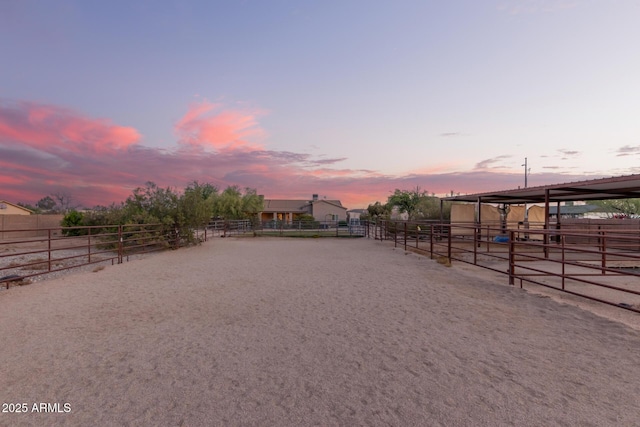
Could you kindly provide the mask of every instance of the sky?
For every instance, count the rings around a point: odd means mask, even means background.
[[[310,199],[312,195],[339,200],[349,209],[364,208],[377,201],[384,203],[395,189],[425,191],[439,196],[524,188],[526,157],[528,186],[640,173],[640,0],[324,0],[188,1],[0,0],[0,200],[33,204],[49,194],[66,194],[77,205],[87,207],[119,203],[148,181],[181,191],[191,182],[212,183],[222,190],[230,185],[253,188],[269,199]]]

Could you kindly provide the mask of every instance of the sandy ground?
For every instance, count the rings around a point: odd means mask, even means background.
[[[626,325],[530,292],[497,283],[478,269],[450,268],[387,244],[365,239],[335,239],[219,238],[197,247],[169,252],[92,272],[80,273],[0,293],[0,398],[4,411],[16,409],[8,404],[26,404],[26,413],[0,412],[0,425],[185,425],[329,426],[333,425],[524,426],[640,426],[640,333]],[[50,410],[55,413],[34,412],[34,403]]]

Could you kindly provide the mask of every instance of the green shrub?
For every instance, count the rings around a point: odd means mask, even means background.
[[[73,227],[78,227],[83,225],[84,215],[80,212],[73,210],[71,210],[64,216],[61,222],[61,227],[71,227],[71,228],[62,230],[62,234],[65,236],[78,236],[87,235],[87,229],[72,228]]]

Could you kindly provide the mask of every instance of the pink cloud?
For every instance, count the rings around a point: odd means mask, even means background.
[[[0,102],[0,198],[13,202],[35,203],[44,196],[58,192],[67,192],[77,204],[89,207],[121,202],[129,196],[132,190],[150,180],[162,187],[182,188],[194,180],[211,183],[222,189],[229,185],[254,188],[268,198],[307,199],[316,194],[339,200],[348,208],[362,208],[376,201],[385,202],[395,188],[410,190],[417,187],[441,196],[453,192],[467,193],[515,188],[523,184],[523,174],[489,168],[454,174],[435,170],[416,172],[402,176],[386,175],[377,171],[330,168],[344,159],[315,158],[308,154],[264,149],[252,140],[261,138],[264,134],[257,121],[257,113],[224,110],[223,106],[204,102],[192,105],[174,127],[180,138],[173,148],[154,148],[139,144],[140,134],[133,128],[120,126],[103,119],[94,119],[61,107],[26,102],[8,104]],[[531,186],[571,181],[574,177],[553,173],[536,174]]]
[[[70,151],[78,153],[99,153],[103,154],[124,149],[137,143],[140,139],[140,135],[134,128],[115,125],[108,120],[87,118],[80,114],[65,108],[28,102],[10,103],[2,102],[0,106],[0,141],[9,144],[26,146],[52,154],[60,150]]]
[[[248,141],[249,138],[259,138],[263,137],[263,131],[258,127],[257,116],[261,113],[257,111],[246,112],[229,110],[222,110],[221,104],[213,104],[206,101],[192,104],[187,113],[176,123],[174,128],[182,143],[193,146],[208,147],[219,151],[240,149],[249,150],[261,150],[262,146]]]

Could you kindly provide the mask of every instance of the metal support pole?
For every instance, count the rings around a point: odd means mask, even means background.
[[[123,262],[123,242],[122,225],[118,225],[118,264],[124,263]]]
[[[404,249],[406,252],[407,246],[407,223],[405,220],[404,225]]]
[[[447,255],[448,257],[448,261],[451,262],[452,252],[452,235],[451,228],[450,228],[448,233],[448,251]]]
[[[549,217],[549,204],[550,198],[549,189],[545,189],[545,223],[544,227],[545,231],[543,234],[543,241],[544,255],[545,259],[549,259],[549,247],[548,249],[549,241],[550,226]]]
[[[48,270],[50,273],[51,269],[51,229],[48,229]]]
[[[509,285],[514,285],[515,273],[515,252],[514,233],[511,229],[509,237]]]
[[[434,234],[435,228],[433,224],[430,227],[430,258],[433,259],[434,243]]]

